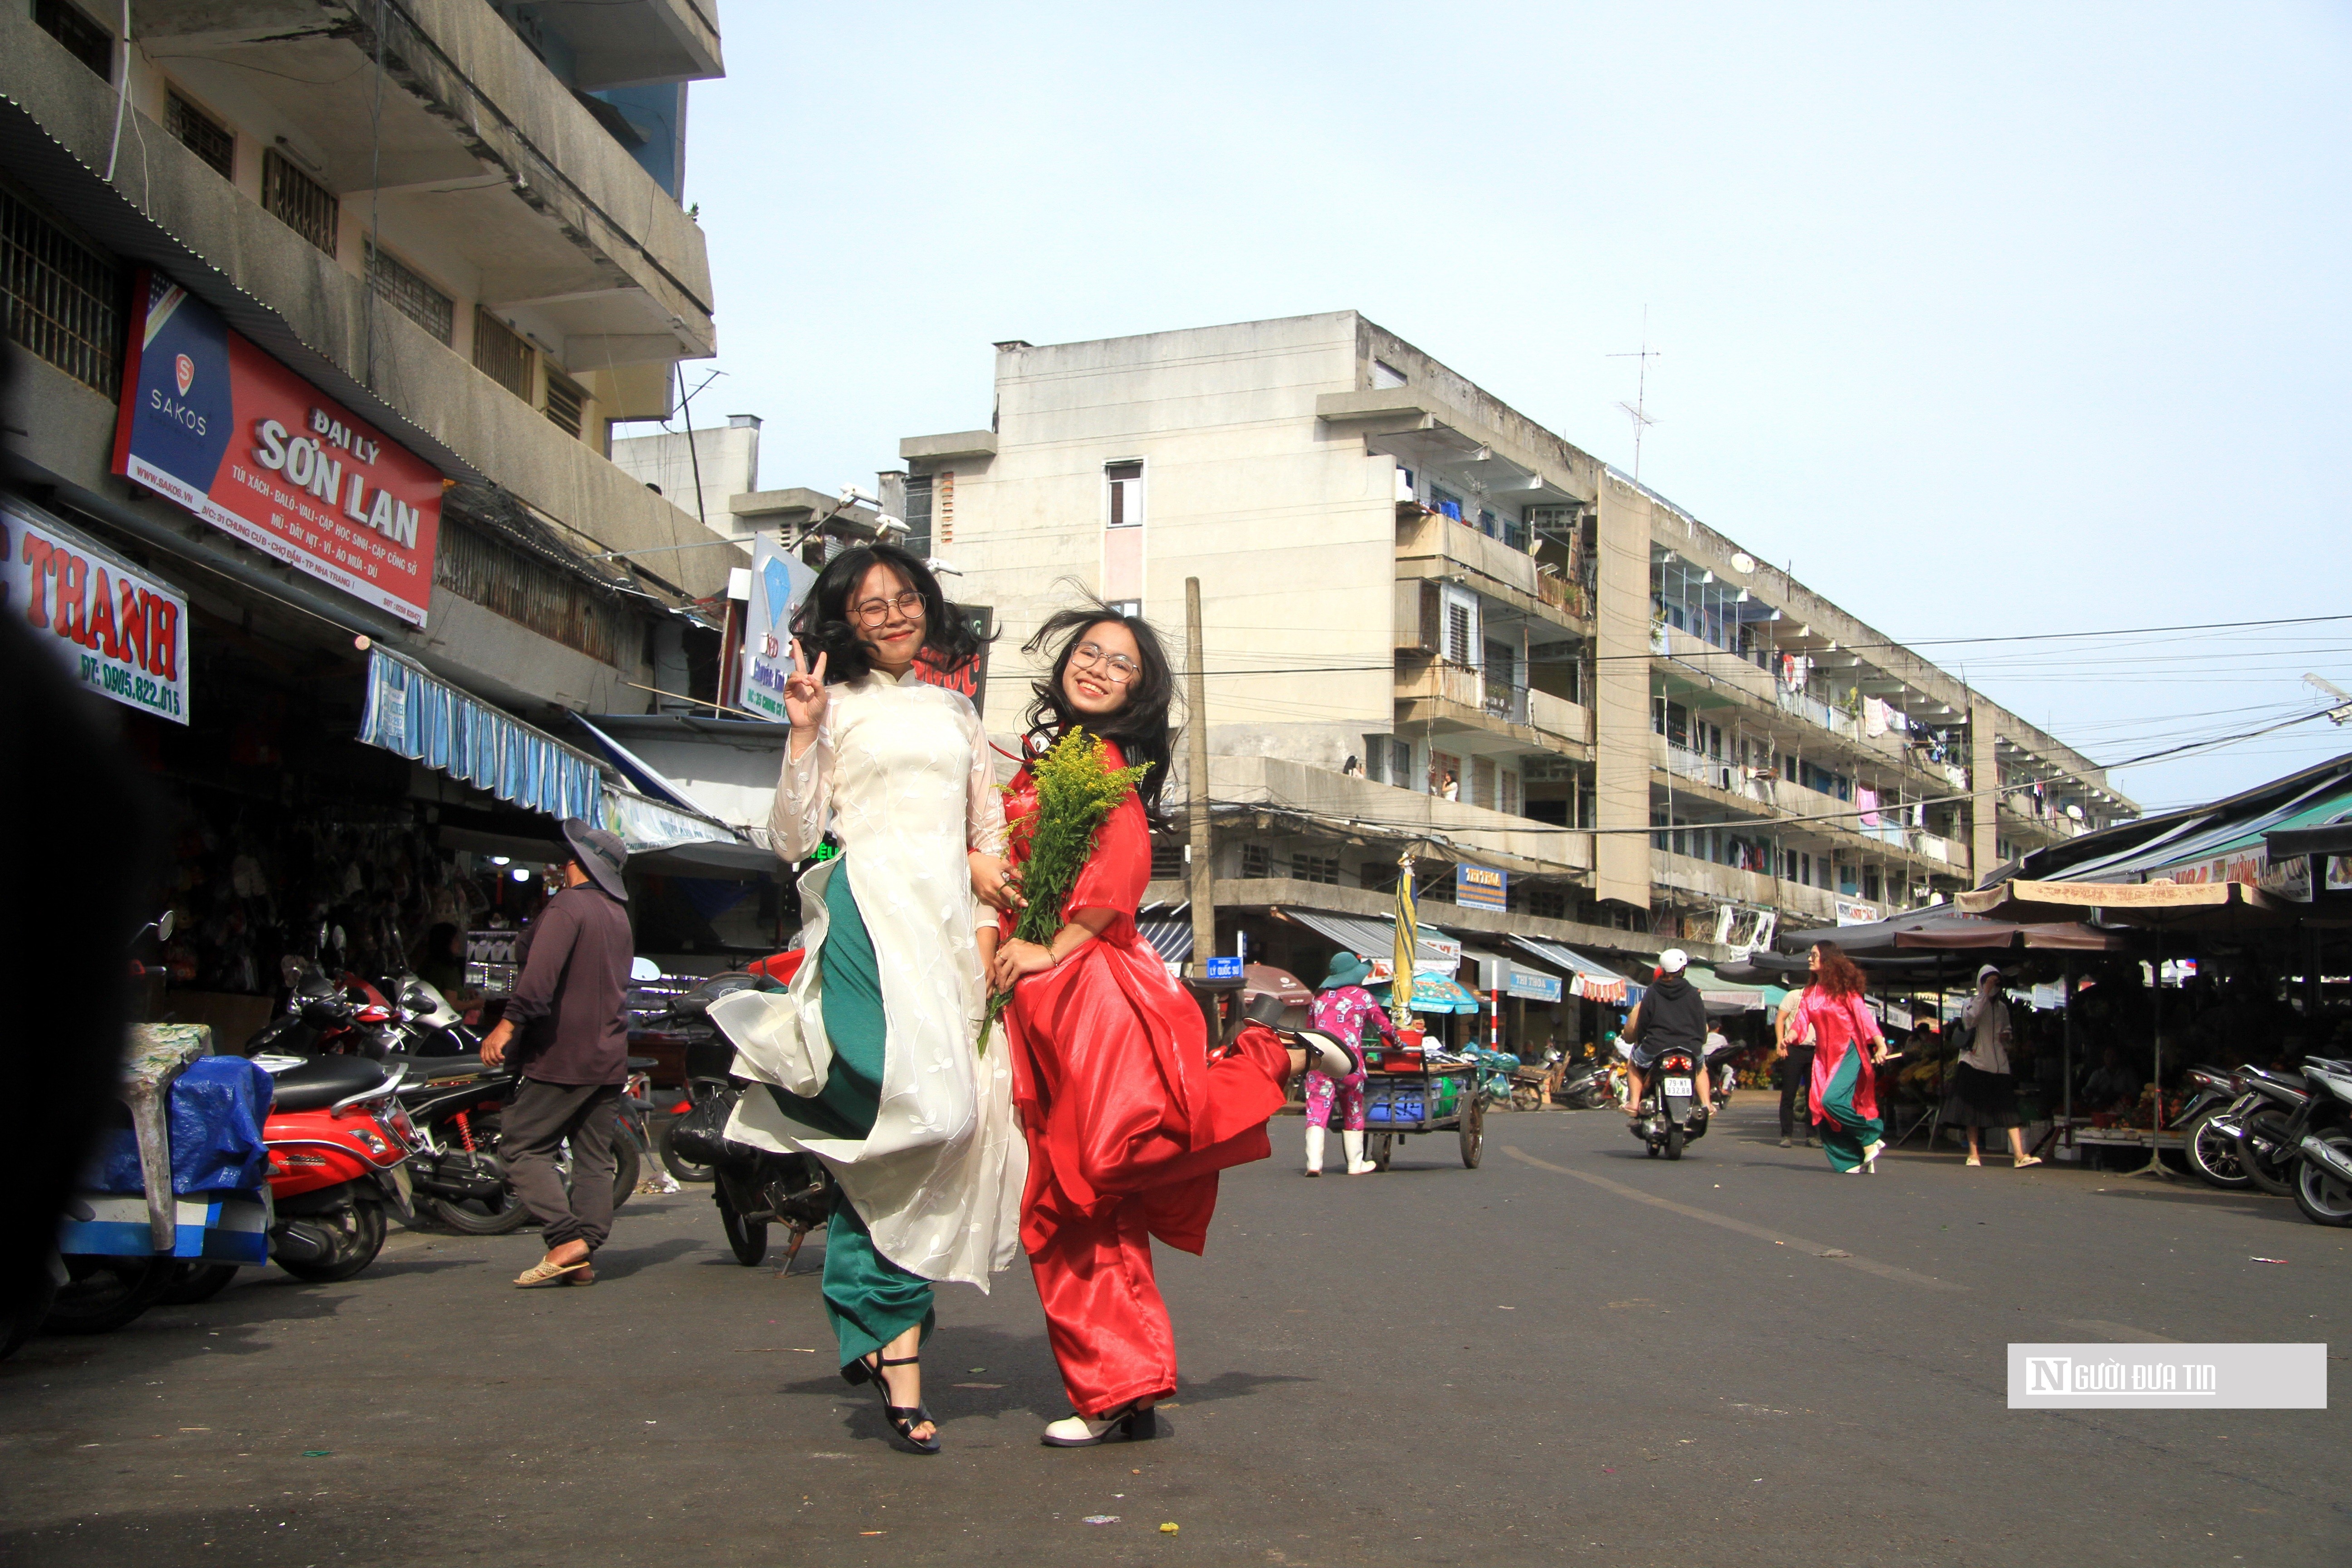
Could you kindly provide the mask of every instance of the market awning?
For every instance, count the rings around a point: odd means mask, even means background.
[[[1963,910],[1986,918],[2046,921],[2095,916],[2103,924],[2171,929],[2221,930],[2290,923],[2297,916],[2294,906],[2244,882],[2176,883],[2172,882],[2122,883],[2012,880],[1990,889],[1958,894]]]
[[[1685,977],[1700,993],[1710,1010],[1756,1011],[1768,1006],[1762,985],[1741,984],[1727,980],[1707,965],[1691,963],[1686,968]]]
[[[1190,960],[1194,949],[1194,938],[1191,921],[1188,918],[1139,919],[1136,923],[1139,935],[1168,963],[1181,964]]]
[[[1514,934],[1509,942],[1542,961],[1560,969],[1569,978],[1570,994],[1601,1004],[1622,1005],[1627,1002],[1629,981],[1625,976],[1557,943]]]
[[[1459,1013],[1473,1014],[1482,1011],[1483,1003],[1451,979],[1440,974],[1423,973],[1414,975],[1411,1011],[1419,1014]],[[1371,994],[1385,1006],[1390,1003],[1392,986],[1382,984],[1371,989]]]
[[[643,795],[610,778],[601,761],[444,681],[411,660],[380,648],[371,650],[368,693],[357,738],[488,792],[501,800],[555,818],[578,817],[615,832],[643,868],[679,875],[721,870],[774,873],[782,868],[771,852],[749,843],[725,825],[688,807]]]
[[[1475,978],[1477,991],[1490,994],[1497,992],[1515,998],[1558,1004],[1564,995],[1563,977],[1536,969],[1523,960],[1465,945],[1464,949],[1465,963],[1475,968],[1465,972],[1466,977]]]
[[[1392,959],[1397,933],[1393,919],[1378,920],[1287,907],[1276,910],[1276,915],[1306,926],[1344,948],[1374,962]],[[1459,965],[1463,944],[1425,924],[1416,926],[1416,968],[1451,973]]]
[[[593,757],[443,681],[412,661],[379,647],[371,650],[367,696],[358,739],[419,763],[509,802],[555,817],[600,821],[604,778],[603,768]]]

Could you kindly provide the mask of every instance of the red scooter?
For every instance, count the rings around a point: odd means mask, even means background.
[[[374,1260],[388,1236],[387,1204],[405,1221],[415,1218],[407,1161],[417,1145],[416,1133],[395,1094],[406,1071],[355,1057],[328,1054],[273,1071],[275,1097],[262,1132],[268,1152],[268,1184],[273,1212],[268,1236],[269,1257],[290,1275],[309,1282],[330,1283],[351,1279]],[[236,1263],[188,1264],[164,1297],[174,1304],[191,1304],[217,1293],[236,1274]]]

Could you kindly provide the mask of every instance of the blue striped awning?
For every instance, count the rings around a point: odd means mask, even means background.
[[[422,763],[516,805],[555,817],[601,821],[604,779],[603,769],[588,755],[441,680],[411,661],[379,648],[371,650],[368,691],[358,739]]]

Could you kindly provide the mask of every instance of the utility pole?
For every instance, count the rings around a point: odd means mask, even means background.
[[[1193,938],[1194,973],[1205,973],[1205,963],[1216,952],[1209,793],[1209,754],[1200,583],[1196,576],[1185,580],[1186,629],[1186,699],[1189,737],[1187,795],[1189,895]]]

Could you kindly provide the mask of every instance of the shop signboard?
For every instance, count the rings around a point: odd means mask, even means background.
[[[65,661],[81,685],[118,702],[183,725],[187,724],[187,605],[184,595],[78,532],[14,504],[0,506],[0,613],[14,613]]]
[[[411,625],[426,624],[444,482],[436,468],[394,444],[234,331],[214,310],[159,273],[142,272],[136,286],[113,459],[113,471],[169,498],[235,538]]]
[[[1875,923],[1882,916],[1875,904],[1852,899],[1841,898],[1835,900],[1836,923],[1841,926]]]
[[[992,608],[950,604],[950,611],[967,619],[982,640],[977,656],[951,668],[940,664],[926,651],[919,654],[915,668],[916,676],[924,682],[961,692],[971,701],[977,713],[984,711],[991,632],[993,626]]]
[[[763,534],[755,541],[744,641],[740,702],[744,708],[779,722],[789,721],[783,702],[784,680],[793,670],[791,643],[791,622],[816,577],[813,570],[784,549],[780,537]]]
[[[1456,864],[1455,901],[1458,907],[1486,910],[1500,912],[1506,910],[1507,873],[1500,869],[1466,864]]]
[[[1527,969],[1514,963],[1507,968],[1506,992],[1509,996],[1552,1004],[1562,1002],[1563,984],[1560,977]]]

